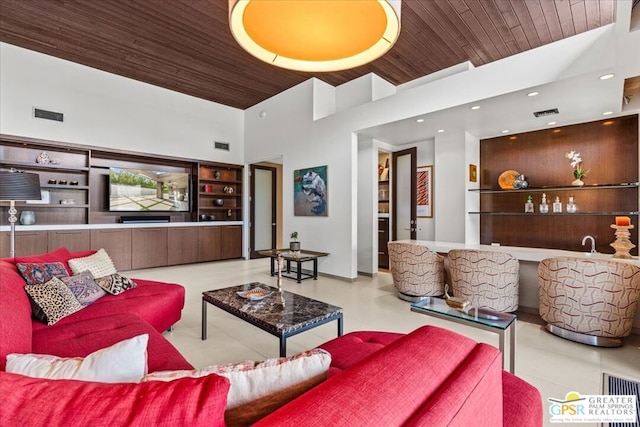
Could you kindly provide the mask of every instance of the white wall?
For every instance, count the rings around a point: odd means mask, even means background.
[[[465,202],[466,194],[466,155],[465,134],[457,132],[438,134],[435,139],[434,195],[435,199],[434,205],[436,225],[435,234],[435,241],[465,242],[465,221],[467,214]]]
[[[125,78],[0,42],[0,133],[149,153],[239,164],[243,164],[244,152],[243,145],[244,134],[243,111]],[[33,118],[33,107],[64,113],[64,123]],[[214,140],[231,143],[230,152],[213,149]]]
[[[358,218],[357,227],[357,272],[373,275],[377,274],[378,264],[378,250],[377,191],[377,176],[378,154],[377,146],[371,138],[364,138],[358,141],[358,159],[357,174],[358,188],[357,197],[358,201],[357,214]]]

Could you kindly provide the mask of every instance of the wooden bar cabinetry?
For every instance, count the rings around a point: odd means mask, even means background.
[[[97,250],[104,248],[110,256],[118,271],[132,270],[132,230],[129,228],[109,228],[105,229],[91,229],[91,250]]]
[[[152,228],[136,228],[132,229],[131,251],[131,269],[139,269],[166,266],[168,262],[168,233],[166,227]]]
[[[198,261],[198,245],[193,243],[197,241],[198,231],[198,227],[172,227],[167,229],[168,235],[168,242],[167,265],[177,265],[181,264],[194,263]]]
[[[90,230],[51,230],[47,232],[48,247],[48,251],[63,247],[67,248],[71,252],[87,250],[90,246]]]

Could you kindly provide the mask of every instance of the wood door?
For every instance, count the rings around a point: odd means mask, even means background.
[[[392,240],[399,240],[408,239],[415,240],[417,236],[417,208],[416,204],[417,192],[417,149],[415,147],[392,153],[392,204],[393,208],[392,221]]]
[[[104,248],[114,262],[115,266],[118,271],[126,271],[132,269],[131,255],[132,253],[132,233],[130,228],[108,228],[106,229],[95,229],[91,230],[91,250],[97,250]]]
[[[198,227],[197,244],[198,251],[197,258],[199,262],[220,260],[221,256],[221,233],[220,226],[201,226],[203,227]]]
[[[131,262],[131,269],[139,269],[163,266],[167,266],[167,244],[168,246],[167,228],[163,227],[153,228],[140,228],[132,229]]]
[[[67,248],[70,252],[79,251],[84,251],[90,248],[90,230],[50,230],[48,233],[48,251],[51,251],[61,247]]]
[[[276,248],[277,236],[276,232],[277,226],[277,216],[276,212],[277,196],[277,186],[276,169],[272,167],[257,165],[251,165],[250,194],[250,259],[262,257],[256,251]]]
[[[242,257],[242,226],[239,225],[235,226],[225,226],[221,227],[221,259],[234,259]]]
[[[198,258],[198,246],[193,242],[197,242],[197,227],[172,227],[168,229],[168,251],[167,255],[168,265],[172,265],[185,264],[197,262]]]

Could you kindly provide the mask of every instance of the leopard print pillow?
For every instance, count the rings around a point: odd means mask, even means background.
[[[33,285],[26,285],[25,290],[30,297],[34,317],[40,321],[49,325],[53,325],[63,318],[82,309],[83,307],[68,287],[59,279],[54,277],[46,283]]]

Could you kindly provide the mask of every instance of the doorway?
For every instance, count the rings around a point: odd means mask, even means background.
[[[250,167],[250,216],[249,229],[250,249],[249,254],[251,259],[261,257],[257,252],[261,250],[276,249],[277,245],[277,171],[275,167],[253,164]]]
[[[417,183],[416,173],[417,167],[417,147],[407,149],[392,153],[392,192],[393,196],[392,201],[392,236],[391,240],[401,240],[408,239],[415,240],[417,237],[417,211],[416,207]]]

